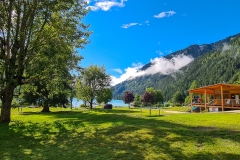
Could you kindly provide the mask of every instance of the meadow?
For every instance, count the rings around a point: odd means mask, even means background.
[[[159,117],[158,110],[153,111],[151,116],[149,116],[149,110],[132,109],[122,108],[113,108],[113,110],[104,110],[100,108],[91,110],[85,109],[74,110],[58,108],[51,108],[51,113],[41,113],[41,108],[23,108],[22,112],[18,112],[18,109],[12,109],[12,123],[0,123],[0,160],[25,160],[29,159],[40,160],[56,160],[61,159],[68,160],[129,160],[133,159],[142,160],[148,160],[161,159],[165,160],[184,159],[202,159],[229,160],[240,159],[240,113],[180,113],[176,114],[167,111],[174,111],[174,108],[161,110]],[[184,111],[185,109],[176,108],[176,110]]]

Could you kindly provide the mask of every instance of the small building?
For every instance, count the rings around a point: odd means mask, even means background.
[[[189,90],[191,102],[191,112],[199,110],[200,112],[204,110],[207,111],[220,111],[233,110],[240,109],[240,85],[234,84],[230,84],[220,83],[218,84],[210,85],[190,90]]]

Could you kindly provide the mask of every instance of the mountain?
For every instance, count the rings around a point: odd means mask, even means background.
[[[165,63],[169,62],[174,65],[174,69],[169,69],[165,72],[163,72],[163,69],[167,69],[167,66],[162,68],[156,65],[155,62],[151,62],[142,67],[139,71],[141,73],[146,73],[141,75],[143,76],[132,77],[122,83],[118,84],[113,87],[113,98],[121,98],[124,91],[131,91],[135,94],[139,94],[142,95],[147,87],[153,87],[162,90],[163,95],[165,100],[171,100],[172,96],[176,91],[180,91],[185,98],[188,94],[188,90],[192,82],[195,80],[202,86],[225,82],[228,83],[232,83],[237,80],[240,75],[240,34],[236,35],[232,36],[214,43],[209,44],[197,45],[192,45],[182,50],[173,53],[161,58],[159,63]],[[188,63],[180,68],[176,68],[176,66],[185,62],[185,59],[180,57],[189,57],[193,59]],[[149,73],[153,68],[159,70],[159,72]]]

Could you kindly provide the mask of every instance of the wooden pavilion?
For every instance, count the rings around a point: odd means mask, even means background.
[[[240,85],[234,84],[230,84],[220,83],[218,84],[210,85],[190,90],[189,90],[191,102],[191,112],[196,111],[200,111],[200,112],[204,110],[207,111],[220,111],[233,110],[240,109]]]

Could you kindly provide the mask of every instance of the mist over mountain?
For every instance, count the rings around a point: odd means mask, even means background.
[[[183,49],[163,57],[152,59],[149,63],[145,65],[125,81],[118,84],[113,87],[114,91],[113,92],[114,98],[121,98],[124,91],[131,91],[135,94],[139,94],[142,95],[147,87],[153,87],[162,90],[163,95],[166,100],[170,100],[173,94],[177,91],[181,91],[184,97],[188,95],[188,90],[192,82],[196,79],[201,86],[203,86],[223,82],[233,83],[240,74],[240,34],[238,34],[216,42],[215,43],[198,45],[195,44]]]

